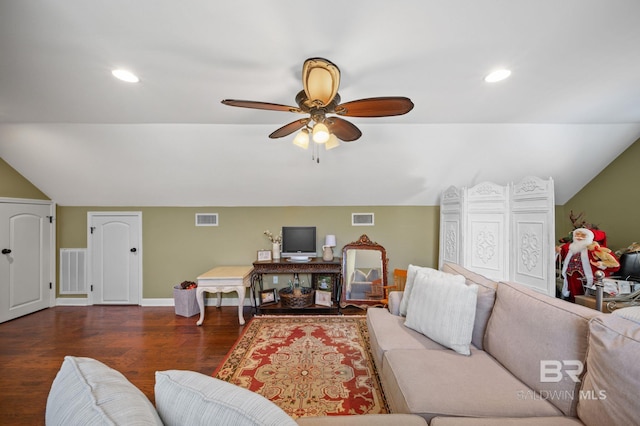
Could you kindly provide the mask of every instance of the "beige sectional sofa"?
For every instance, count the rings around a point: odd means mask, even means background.
[[[381,426],[390,424],[412,426],[423,426],[428,423],[420,416],[408,414],[375,414],[355,416],[333,416],[293,419],[275,404],[258,394],[218,379],[194,371],[172,370],[156,372],[155,393],[155,405],[137,388],[120,373],[97,360],[91,358],[66,356],[53,382],[47,401],[44,423],[49,426],[90,425],[158,425],[181,426],[213,425],[256,426],[312,426],[333,425],[356,426]]]
[[[252,425],[368,425],[435,426],[466,425],[578,425],[599,426],[640,424],[640,324],[640,307],[620,309],[609,315],[540,294],[514,283],[498,283],[454,265],[446,264],[438,274],[451,278],[451,284],[426,291],[417,284],[424,283],[429,269],[410,266],[405,293],[395,292],[390,295],[389,309],[371,308],[367,312],[371,349],[392,414],[356,416],[334,416],[293,419],[273,403],[253,392],[196,372],[172,370],[156,372],[155,405],[121,374],[98,361],[88,358],[66,357],[47,397],[46,425],[94,424],[181,425],[215,424]],[[432,323],[442,325],[447,332],[430,337]],[[430,315],[429,324],[422,328],[419,322]],[[464,325],[450,319],[455,316],[464,317]],[[450,336],[462,336],[467,345],[457,341]],[[460,310],[460,299],[468,303]]]
[[[452,425],[537,425],[546,424],[627,425],[640,423],[640,406],[637,399],[640,392],[640,324],[617,314],[602,314],[594,310],[540,294],[516,283],[502,282],[498,283],[453,264],[444,264],[443,273],[464,276],[465,285],[473,287],[477,294],[474,316],[472,320],[470,355],[466,356],[428,337],[423,333],[407,327],[411,311],[404,317],[400,315],[403,293],[395,292],[390,295],[389,309],[368,309],[367,317],[373,356],[392,412],[419,414],[433,426]],[[447,300],[447,294],[437,293],[436,298],[407,305],[438,311],[445,317],[455,310],[455,301]],[[423,276],[422,268],[410,265],[406,288],[411,289],[411,282]],[[414,298],[415,288],[408,297]]]

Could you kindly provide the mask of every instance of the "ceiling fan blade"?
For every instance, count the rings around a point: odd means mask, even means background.
[[[269,137],[273,139],[282,137],[287,136],[296,131],[302,128],[311,120],[308,118],[297,120],[286,125],[278,129],[270,134]]]
[[[309,58],[304,63],[302,73],[302,77],[303,87],[308,99],[313,102],[322,107],[328,105],[336,95],[338,91],[340,80],[340,72],[337,66],[331,62],[323,58]]]
[[[336,106],[335,113],[345,116],[356,117],[380,117],[400,115],[406,114],[413,109],[414,105],[410,99],[405,97],[378,97],[374,98],[361,99],[349,102]]]
[[[222,103],[229,106],[242,107],[247,108],[267,110],[300,113],[304,113],[300,108],[296,107],[278,104],[264,102],[241,100],[226,99],[222,101]]]
[[[357,127],[348,121],[341,118],[332,116],[326,118],[325,123],[331,133],[332,133],[341,140],[347,142],[354,141],[361,137],[362,133]]]

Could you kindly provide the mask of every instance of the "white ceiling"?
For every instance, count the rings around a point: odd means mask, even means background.
[[[563,204],[640,136],[640,2],[636,0],[407,0],[400,2],[365,0],[306,2],[290,0],[179,1],[159,0],[0,0],[0,156],[60,205],[172,206],[355,205],[436,205],[445,187],[477,184],[487,180],[503,184],[531,175],[554,178],[557,204]],[[320,164],[311,161],[311,153],[291,145],[292,136],[272,141],[267,134],[301,115],[227,107],[219,102],[226,97],[294,105],[304,59],[323,56],[340,66],[342,102],[376,96],[409,96],[416,106],[407,116],[349,119],[364,132],[359,140],[320,154]],[[140,84],[120,83],[109,74],[114,67],[126,67],[141,76]],[[498,66],[512,69],[511,79],[490,86],[482,78]]]

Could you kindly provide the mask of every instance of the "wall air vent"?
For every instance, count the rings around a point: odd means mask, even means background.
[[[218,226],[218,213],[196,213],[195,218],[195,226]]]
[[[60,249],[60,294],[87,294],[87,249],[78,248],[76,249]]]
[[[352,226],[374,226],[374,213],[352,213]]]

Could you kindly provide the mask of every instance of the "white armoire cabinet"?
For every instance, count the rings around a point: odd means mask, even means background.
[[[469,188],[463,187],[450,187],[442,193],[440,208],[440,233],[439,266],[446,262],[457,263],[471,270],[495,280],[516,281],[542,293],[555,296],[555,231],[554,188],[552,179],[545,180],[535,177],[527,177],[516,184],[499,185],[489,182],[484,182]]]

